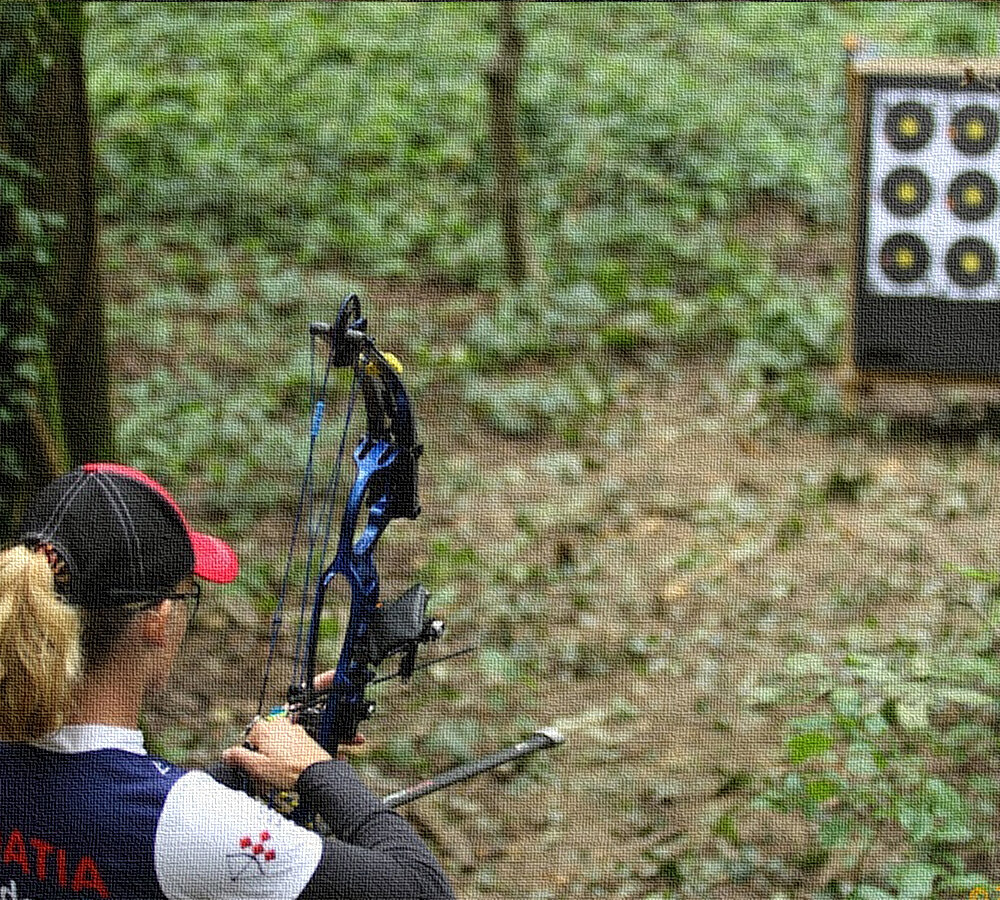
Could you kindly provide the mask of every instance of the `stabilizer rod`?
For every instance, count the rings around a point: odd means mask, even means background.
[[[383,798],[383,802],[388,808],[393,809],[440,790],[470,779],[526,755],[556,746],[564,742],[565,738],[560,732],[552,728],[544,728],[535,732],[530,738],[481,758],[440,773],[426,780],[402,789]]]

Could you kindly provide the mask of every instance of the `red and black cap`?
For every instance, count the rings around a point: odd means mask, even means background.
[[[220,539],[191,530],[176,502],[160,484],[140,471],[113,463],[88,463],[55,480],[38,495],[22,519],[18,541],[30,547],[50,547],[64,564],[65,586],[59,589],[68,602],[88,606],[115,606],[171,594],[179,581],[192,573],[217,584],[230,582],[238,576],[238,559],[232,548]]]

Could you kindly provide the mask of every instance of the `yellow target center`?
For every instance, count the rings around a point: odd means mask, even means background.
[[[899,120],[899,131],[904,136],[910,138],[916,137],[919,133],[919,122],[914,116],[905,116]]]
[[[980,255],[974,252],[968,251],[962,254],[960,261],[960,266],[965,273],[972,275],[978,273],[981,264]]]
[[[973,207],[981,205],[983,201],[983,193],[981,189],[974,187],[968,187],[963,190],[962,197],[963,203],[967,206]]]
[[[909,205],[917,200],[917,191],[916,186],[912,183],[907,182],[900,185],[897,192],[897,196],[900,201]]]
[[[974,119],[968,122],[966,126],[966,137],[975,141],[980,141],[985,137],[986,131],[985,125],[982,120]]]
[[[903,269],[911,268],[914,264],[915,260],[914,255],[912,251],[906,248],[897,250],[895,257],[895,262],[898,268]]]

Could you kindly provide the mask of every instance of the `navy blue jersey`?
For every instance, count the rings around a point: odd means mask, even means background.
[[[244,794],[224,787],[202,772],[191,772],[144,753],[140,732],[106,726],[69,726],[38,744],[0,743],[0,900],[158,900],[297,897],[320,861],[320,837],[290,822]]]
[[[64,898],[70,895],[101,898],[124,897],[165,898],[155,878],[154,849],[158,820],[168,793],[185,771],[150,757],[113,748],[68,754],[22,744],[0,744],[0,842],[3,846],[1,886],[11,881],[21,889],[11,888],[18,898]]]

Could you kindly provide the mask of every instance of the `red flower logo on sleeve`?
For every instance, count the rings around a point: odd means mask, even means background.
[[[234,881],[246,874],[264,876],[268,875],[269,864],[275,860],[277,853],[269,844],[271,837],[270,833],[265,830],[255,835],[245,834],[238,840],[238,849],[226,855],[228,876]]]

